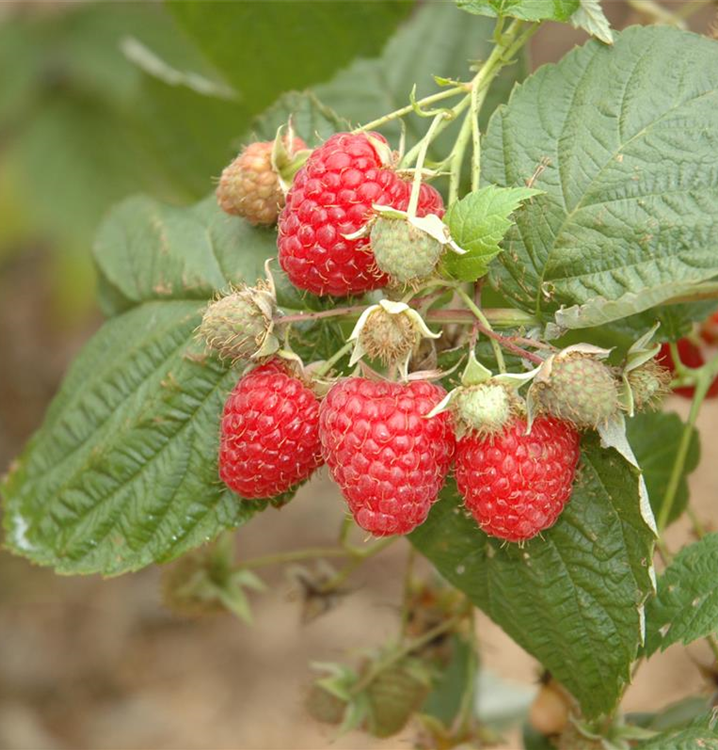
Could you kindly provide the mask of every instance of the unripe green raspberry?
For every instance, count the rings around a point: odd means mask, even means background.
[[[345,713],[348,704],[320,684],[314,683],[311,687],[307,696],[305,703],[306,710],[313,719],[321,723],[333,725],[340,724],[343,720]]]
[[[606,746],[601,739],[593,739],[584,735],[573,723],[569,723],[559,737],[557,745],[557,750],[606,750]]]
[[[234,361],[242,359],[253,359],[270,355],[278,349],[279,343],[273,334],[276,305],[270,286],[264,282],[260,282],[254,287],[243,287],[211,303],[205,312],[199,328],[199,335],[220,358]]]
[[[459,438],[470,432],[476,432],[482,435],[490,435],[500,433],[508,422],[520,411],[519,400],[515,393],[502,384],[488,382],[473,386],[459,388],[455,393],[452,405],[455,416],[456,433]]]
[[[537,378],[531,389],[542,411],[573,424],[580,429],[595,429],[619,412],[619,393],[618,384],[611,369],[596,358],[587,354],[573,352],[564,356],[556,356],[553,360],[548,377],[541,380]]]
[[[223,171],[216,192],[218,203],[226,213],[243,217],[255,225],[270,225],[275,224],[285,201],[284,193],[281,188],[280,177],[272,164],[273,141],[257,142],[248,145]],[[292,144],[293,153],[307,147],[299,138],[294,138]]]
[[[672,378],[671,372],[652,358],[640,366],[628,372],[626,377],[633,393],[634,404],[637,411],[641,411],[657,408],[663,399],[670,391],[669,386]]]
[[[389,737],[401,731],[413,715],[420,709],[430,690],[431,680],[425,667],[417,659],[406,659],[386,668],[367,686],[368,712],[365,728],[373,736],[381,738]]]
[[[420,339],[421,334],[411,317],[401,314],[391,314],[378,305],[369,315],[359,333],[358,339],[366,354],[372,359],[377,359],[387,365],[393,364],[407,357],[412,351]]]
[[[442,244],[425,232],[411,225],[408,221],[380,216],[373,225],[370,236],[370,245],[375,257],[376,266],[390,277],[395,284],[413,284],[421,281],[433,274],[443,250]]]

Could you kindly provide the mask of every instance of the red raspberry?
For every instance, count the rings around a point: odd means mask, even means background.
[[[291,375],[281,363],[275,360],[253,370],[241,378],[225,403],[221,427],[219,458],[219,476],[229,488],[246,499],[267,498],[275,497],[308,478],[322,463],[318,430],[319,402],[315,394],[297,378]]]
[[[359,230],[370,219],[372,203],[387,205],[402,210],[408,209],[412,183],[399,177],[393,169],[384,165],[379,154],[366,134],[339,133],[331,137],[320,147],[316,149],[296,175],[279,219],[279,236],[278,243],[280,264],[295,286],[319,295],[343,296],[362,293],[385,286],[389,278],[376,267],[368,236],[349,241],[343,237]],[[442,197],[432,186],[422,184],[417,213],[420,217],[432,213],[443,216],[444,210]],[[374,133],[370,136],[386,144],[382,136]]]
[[[705,364],[705,359],[700,348],[688,339],[683,338],[676,342],[681,363],[686,366],[692,368],[699,368]],[[655,360],[675,374],[676,369],[670,348],[668,343],[664,343]],[[688,399],[692,399],[695,393],[695,387],[691,386],[677,387],[672,391],[676,394]],[[705,398],[715,398],[718,394],[718,378],[716,378],[710,387]]]
[[[718,311],[710,316],[705,321],[701,322],[700,331],[701,338],[709,345],[718,345]]]
[[[334,479],[340,487],[357,524],[377,536],[408,533],[424,521],[444,482],[450,467],[454,451],[454,439],[448,415],[444,413],[430,419],[423,418],[446,394],[442,388],[426,381],[403,384],[350,377],[339,382],[330,391],[320,407],[320,431],[323,455]]]
[[[525,541],[553,525],[570,498],[576,468],[579,458],[579,434],[570,424],[553,418],[539,417],[534,421],[530,435],[526,435],[526,421],[517,418],[501,435],[484,437],[471,433],[457,442],[456,459],[456,481],[466,507],[486,533],[513,542]]]

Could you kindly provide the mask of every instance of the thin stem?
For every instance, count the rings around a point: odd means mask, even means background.
[[[470,118],[472,130],[472,165],[471,190],[475,191],[479,189],[481,168],[481,140],[479,124],[479,114],[486,96],[488,89],[484,89],[480,94],[475,86],[471,93],[471,105]]]
[[[338,307],[332,309],[320,311],[297,311],[287,315],[279,315],[274,318],[275,323],[298,323],[326,318],[342,316],[346,317],[353,316],[359,317],[366,307],[362,305]]]
[[[449,205],[458,200],[462,169],[465,153],[471,134],[471,112],[468,112],[465,118],[451,154],[450,159]]]
[[[470,95],[466,95],[459,103],[445,113],[443,118],[436,127],[432,135],[433,140],[466,109],[469,104]],[[414,163],[414,162],[424,145],[424,137],[401,159],[401,167],[405,168]]]
[[[354,133],[360,133],[375,129],[387,123],[411,113],[424,106],[453,97],[466,92],[466,87],[462,85],[449,88],[421,99],[415,102],[383,116],[361,126],[352,131]]]
[[[506,366],[500,344],[496,337],[489,335],[494,332],[491,329],[491,325],[485,315],[466,292],[462,288],[457,288],[457,293],[477,319],[476,326],[490,338],[492,348],[497,361],[498,367],[501,373],[506,373]]]
[[[347,551],[340,547],[312,547],[310,548],[302,549],[262,556],[243,561],[239,565],[240,568],[246,568],[253,569],[272,565],[296,562],[304,560],[337,557],[347,557]]]
[[[346,581],[356,569],[358,569],[368,559],[380,553],[389,546],[397,541],[399,537],[388,537],[363,550],[355,547],[346,546],[346,553],[350,558],[349,562],[334,576],[320,587],[321,592],[326,592],[333,591]]]
[[[427,152],[438,128],[442,121],[454,118],[443,111],[434,118],[424,138],[420,141],[421,147],[418,152],[417,156],[410,200],[407,212],[410,217],[415,217],[417,210],[422,180],[422,171]]]
[[[403,586],[403,598],[401,616],[401,639],[405,638],[409,624],[409,620],[411,612],[410,606],[412,593],[412,588],[414,565],[416,558],[416,551],[414,545],[409,545],[409,550],[407,558]]]
[[[681,20],[685,20],[704,8],[716,4],[716,0],[688,0],[683,7],[674,12],[674,17]]]
[[[316,374],[321,377],[328,374],[336,363],[341,360],[344,356],[350,352],[353,347],[353,342],[347,342],[316,370]]]

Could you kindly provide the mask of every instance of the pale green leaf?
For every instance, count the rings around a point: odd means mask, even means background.
[[[594,716],[611,711],[630,677],[630,668],[641,642],[643,603],[652,590],[650,569],[654,536],[640,515],[637,471],[613,450],[601,450],[595,438],[584,439],[581,464],[572,498],[556,525],[522,547],[488,537],[458,507],[454,488],[447,489],[425,523],[410,536],[412,543],[435,564],[440,573],[469,597],[577,697],[586,715]]]
[[[713,167],[718,139],[718,45],[704,37],[667,27],[631,27],[617,36],[613,47],[592,41],[568,54],[559,64],[544,66],[515,91],[508,105],[493,116],[484,144],[482,176],[486,181],[504,186],[522,185],[535,174],[535,186],[546,191],[521,212],[503,244],[506,250],[492,268],[492,283],[518,306],[550,318],[559,308],[586,304],[603,297],[601,315],[582,325],[595,325],[652,307],[673,296],[676,290],[718,275],[718,173]]]
[[[470,13],[494,17],[511,17],[529,21],[540,21],[544,20],[567,21],[579,6],[579,0],[457,0],[458,7]]]
[[[718,631],[718,534],[711,534],[682,549],[659,578],[657,596],[647,605],[647,651],[649,655],[660,649],[665,650],[668,646],[679,642],[687,644]]]
[[[454,277],[466,281],[474,281],[486,273],[490,263],[501,251],[499,244],[513,222],[509,217],[522,203],[541,191],[523,187],[511,188],[501,188],[490,185],[470,193],[451,206],[444,221],[449,227],[453,240],[467,253],[463,255],[447,252],[443,261],[444,268]]]
[[[579,0],[579,7],[573,14],[570,19],[571,23],[577,28],[582,28],[590,34],[606,44],[613,44],[614,38],[608,20],[605,15],[601,6],[600,0]]]

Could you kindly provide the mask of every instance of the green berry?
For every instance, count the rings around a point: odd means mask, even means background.
[[[420,333],[410,316],[402,314],[392,314],[378,305],[371,313],[367,319],[359,334],[359,342],[368,356],[372,359],[378,359],[388,366],[406,358],[412,351],[420,339]]]
[[[321,723],[333,725],[339,725],[343,720],[346,709],[348,704],[333,693],[318,683],[313,683],[310,689],[305,702],[305,706],[310,716],[315,720]]]
[[[655,359],[651,359],[635,369],[628,372],[626,376],[633,394],[635,409],[641,411],[657,408],[664,396],[669,393],[669,387],[672,377],[670,371],[655,361]]]
[[[409,658],[391,665],[381,672],[367,687],[368,713],[365,728],[371,735],[382,738],[389,737],[401,731],[415,712],[420,709],[430,691],[431,681],[426,668],[418,660]]]
[[[504,427],[517,413],[519,404],[518,397],[503,385],[489,382],[477,385],[458,389],[453,401],[453,408],[456,419],[456,426],[457,436],[461,437],[468,432],[477,432],[482,435],[500,434]]]
[[[536,382],[532,388],[532,394],[537,400],[541,410],[553,416],[571,423],[579,429],[595,429],[619,412],[619,393],[618,384],[611,369],[596,358],[582,353],[572,353],[565,356],[554,357],[548,377]]]
[[[273,335],[274,323],[273,319],[276,308],[275,302],[268,285],[261,282],[255,287],[243,287],[211,303],[206,310],[199,328],[199,335],[221,358],[233,361],[268,356],[278,349],[278,343]]]
[[[413,226],[407,220],[379,217],[371,229],[370,242],[376,264],[379,269],[390,276],[394,284],[414,284],[430,276],[434,271],[443,250],[442,244],[428,234]]]

